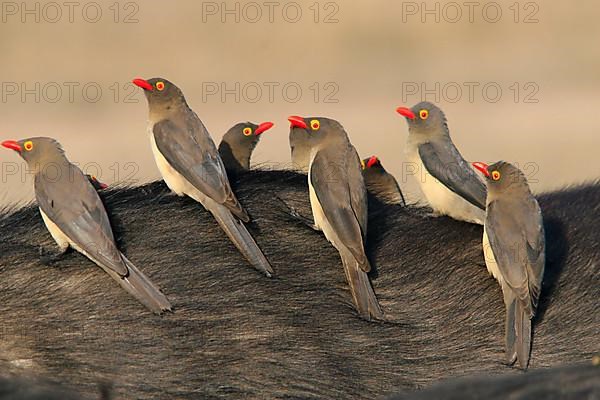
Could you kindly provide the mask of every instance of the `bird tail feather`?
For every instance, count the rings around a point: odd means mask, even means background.
[[[360,316],[367,320],[371,320],[375,319],[380,320],[384,319],[384,314],[380,306],[373,289],[367,273],[361,269],[359,264],[349,252],[340,251],[345,273],[356,308]]]
[[[516,334],[516,330],[515,312],[517,299],[513,297],[506,302],[506,309],[505,332],[505,342],[506,360],[509,365],[511,365],[516,361],[517,357],[517,353],[515,348]]]
[[[272,277],[274,272],[270,264],[243,223],[238,218],[234,217],[229,209],[221,205],[215,205],[209,209],[221,227],[236,247],[255,269],[262,272],[268,277]]]
[[[166,297],[156,285],[146,276],[131,262],[123,255],[121,256],[129,271],[129,275],[123,278],[117,275],[113,276],[123,288],[149,309],[155,313],[160,314],[165,311],[172,311],[172,306]]]
[[[516,347],[517,360],[520,368],[526,370],[528,366],[530,354],[531,342],[531,320],[527,311],[522,303],[522,301],[516,300],[515,315]]]

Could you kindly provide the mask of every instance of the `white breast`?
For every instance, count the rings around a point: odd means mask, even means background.
[[[498,280],[502,287],[503,285],[503,279],[497,264],[496,259],[489,241],[486,230],[484,225],[483,240],[482,239],[483,244],[483,249],[486,266],[488,271],[494,278]]]
[[[158,149],[153,131],[153,123],[151,122],[149,126],[149,136],[150,134],[151,145],[155,161],[163,179],[169,188],[178,195],[181,196],[187,195],[206,206],[207,196],[206,196],[192,185],[188,180],[173,168]]]
[[[87,257],[91,260],[98,264],[94,257],[90,256],[88,253],[75,243],[45,214],[41,208],[39,208],[42,218],[47,228],[51,235],[58,245],[58,246],[62,251],[66,250],[69,246]]]
[[[483,225],[485,217],[485,212],[450,190],[436,178],[429,174],[422,161],[418,153],[416,146],[408,144],[407,149],[407,154],[408,158],[416,168],[416,172],[415,177],[418,181],[421,189],[428,202],[436,214],[447,215],[455,219],[479,224]]]
[[[55,241],[61,250],[66,250],[67,247],[73,243],[71,241],[55,223],[51,221],[49,217],[45,214],[41,208],[39,208],[40,213],[45,224],[48,230]]]

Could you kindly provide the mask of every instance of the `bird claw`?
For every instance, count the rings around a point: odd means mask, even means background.
[[[154,200],[156,203],[160,203],[161,202],[164,200],[168,200],[170,198],[179,196],[178,194],[171,190],[168,190],[156,196]]]
[[[40,259],[40,260],[43,265],[50,266],[60,259],[65,253],[65,251],[63,251],[56,253],[52,253],[47,251],[41,246],[39,246],[38,251]]]
[[[321,230],[313,223],[312,219],[306,217],[299,213],[296,209],[289,205],[282,199],[279,196],[275,196],[283,205],[286,208],[288,215],[301,222],[313,230],[317,231]]]

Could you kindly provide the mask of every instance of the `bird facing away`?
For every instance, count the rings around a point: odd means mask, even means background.
[[[258,125],[250,122],[242,122],[235,125],[226,132],[221,141],[218,148],[220,156],[228,173],[236,173],[249,170],[251,156],[260,139],[260,135],[275,125],[271,122],[264,122]]]
[[[406,151],[409,160],[417,169],[415,176],[419,183],[421,189],[434,212],[440,215],[447,215],[456,219],[479,224],[483,224],[485,212],[486,188],[469,163],[465,161],[451,140],[445,115],[440,108],[428,102],[421,102],[411,109],[404,107],[399,107],[396,111],[407,119],[409,130]]]
[[[209,133],[200,119],[189,107],[181,90],[174,84],[163,78],[154,78],[147,81],[143,79],[134,79],[132,82],[143,89],[149,104],[149,131],[153,153],[159,170],[167,186],[180,197],[186,195],[202,204],[214,217],[233,243],[254,268],[271,277],[274,271],[243,223],[251,221],[249,216],[238,201],[231,188],[223,162]]]
[[[171,305],[160,289],[118,250],[105,208],[89,178],[82,173],[80,169],[67,159],[60,144],[53,139],[45,137],[35,137],[16,141],[4,141],[2,145],[19,153],[34,173],[34,184],[35,194],[42,218],[48,230],[58,245],[60,252],[53,257],[58,258],[71,247],[86,256],[104,270],[128,292],[149,309],[157,314],[171,310]]]
[[[109,187],[108,186],[108,185],[100,181],[94,176],[88,174],[86,176],[92,185],[96,190],[103,190]]]
[[[501,161],[489,166],[483,163],[473,163],[474,167],[482,172],[486,178],[487,188],[487,209],[484,227],[483,247],[487,269],[498,281],[502,289],[506,309],[505,332],[506,360],[512,365],[517,360],[520,368],[527,369],[530,355],[532,333],[531,329],[532,319],[535,314],[541,289],[545,265],[545,238],[542,214],[537,201],[531,192],[524,174],[512,164]]]
[[[297,144],[305,148],[309,157],[308,178],[310,201],[314,219],[314,225],[323,232],[328,240],[339,252],[355,305],[360,316],[367,320],[383,318],[383,314],[367,274],[371,268],[363,247],[367,232],[367,203],[366,190],[361,171],[360,160],[355,149],[351,144],[344,129],[337,121],[326,118],[305,118],[294,116],[289,118],[291,129],[290,138],[303,138]]]
[[[291,155],[292,169],[305,173],[308,173],[310,161],[310,133],[305,129],[290,129],[289,142],[290,143]],[[303,117],[298,117],[297,119],[299,125]],[[289,117],[293,119],[297,117]]]
[[[362,173],[367,190],[369,192],[385,202],[392,204],[400,204],[405,206],[406,202],[403,194],[394,176],[387,172],[383,166],[379,158],[372,156],[361,161]]]

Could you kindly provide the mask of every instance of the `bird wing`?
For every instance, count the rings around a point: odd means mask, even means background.
[[[361,169],[360,159],[357,152],[353,146],[349,144],[348,151],[348,156],[344,159],[348,160],[345,167],[347,172],[348,180],[348,185],[352,209],[359,224],[361,229],[363,240],[366,239],[368,215],[368,205],[366,188],[362,174]]]
[[[189,129],[183,129],[169,120],[164,120],[154,125],[153,130],[156,144],[160,152],[174,169],[188,180],[194,187],[213,200],[225,206],[242,220],[247,221],[248,217],[232,191],[229,182],[224,165],[210,137],[202,137],[201,129],[205,129],[201,123],[197,124],[188,123]]]
[[[500,272],[506,284],[514,290],[520,300],[526,304],[528,312],[531,318],[535,312],[540,294],[545,262],[545,241],[542,215],[536,200],[531,196],[524,204],[499,200],[492,201],[488,206],[487,215],[485,225],[489,241]]]
[[[103,204],[94,187],[79,169],[69,162],[59,169],[60,173],[68,176],[49,177],[43,171],[35,175],[35,192],[38,205],[50,220],[76,245],[95,261],[112,270],[123,277],[129,274],[115,243],[110,223]]]
[[[360,169],[360,162],[355,152],[351,158],[341,156],[325,149],[317,152],[311,164],[309,177],[311,185],[316,195],[327,220],[344,246],[348,248],[361,267],[366,273],[370,268],[365,254],[363,240],[366,231],[367,215],[366,195]]]
[[[485,211],[486,203],[487,191],[485,186],[468,163],[462,157],[458,151],[451,142],[449,145],[450,150],[440,144],[429,142],[418,146],[418,151],[421,159],[427,171],[449,189],[481,209]]]

